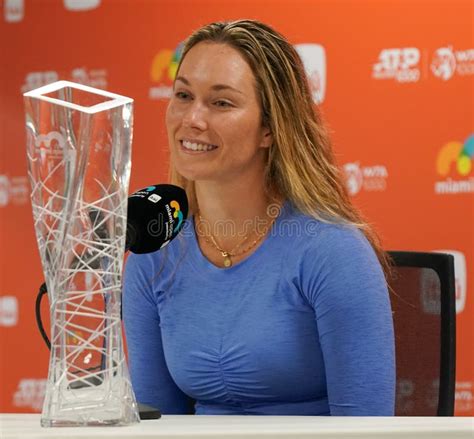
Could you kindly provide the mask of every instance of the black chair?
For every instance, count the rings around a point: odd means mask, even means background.
[[[395,333],[397,386],[395,416],[454,416],[455,377],[455,344],[456,340],[455,325],[456,318],[455,301],[454,259],[452,255],[437,253],[430,253],[391,251],[390,255],[393,260],[393,274],[389,283],[391,288],[391,300]]]

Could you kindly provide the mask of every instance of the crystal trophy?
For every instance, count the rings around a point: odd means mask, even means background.
[[[35,230],[49,297],[51,329],[51,349],[48,378],[41,419],[41,426],[127,425],[139,422],[138,410],[129,375],[124,352],[121,324],[121,277],[125,247],[127,202],[131,162],[131,149],[133,122],[133,99],[68,81],[59,81],[24,94],[26,118],[28,169],[31,186],[31,197]]]

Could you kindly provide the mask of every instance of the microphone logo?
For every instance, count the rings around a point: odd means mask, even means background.
[[[183,219],[183,214],[181,210],[180,211],[180,207],[179,203],[175,200],[174,200],[170,202],[170,207],[174,210],[173,214],[173,218],[177,219],[178,221],[176,225],[173,230],[174,233],[178,232],[180,228],[184,218]]]

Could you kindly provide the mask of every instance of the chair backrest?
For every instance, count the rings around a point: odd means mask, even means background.
[[[455,376],[455,321],[456,317],[455,300],[454,257],[449,254],[391,251],[390,255],[394,261],[393,274],[390,284],[391,288],[391,298],[395,335],[397,378],[396,405],[395,416],[454,416]]]

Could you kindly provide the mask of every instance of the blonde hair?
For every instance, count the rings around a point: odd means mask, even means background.
[[[215,22],[198,29],[185,41],[178,71],[186,55],[192,47],[201,42],[224,44],[234,48],[242,54],[255,74],[257,92],[261,103],[263,125],[271,130],[274,144],[269,148],[265,176],[267,192],[290,201],[297,210],[322,221],[349,224],[360,229],[372,245],[387,276],[390,270],[388,256],[382,249],[379,238],[351,202],[339,168],[336,164],[329,136],[318,107],[313,104],[309,85],[301,59],[295,49],[284,37],[269,26],[254,20],[239,20],[230,22]],[[196,212],[197,203],[193,182],[180,175],[171,163],[170,174],[171,182],[185,188],[190,202],[190,212]]]

